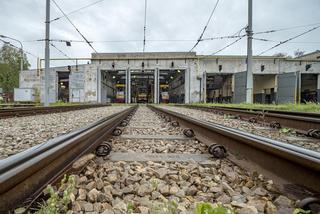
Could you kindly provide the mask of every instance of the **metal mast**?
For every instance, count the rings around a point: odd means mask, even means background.
[[[50,30],[50,0],[46,0],[46,16],[45,39],[45,73],[44,80],[45,78],[44,87],[44,106],[49,106],[49,77],[50,59],[50,51],[49,46],[50,42],[49,38]]]
[[[253,101],[253,82],[252,63],[252,37],[253,33],[252,28],[252,0],[248,0],[248,26],[246,31],[247,33],[247,72],[246,91],[246,103],[252,103]]]

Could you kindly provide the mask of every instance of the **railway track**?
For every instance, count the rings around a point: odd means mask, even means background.
[[[110,104],[87,104],[85,105],[80,105],[62,106],[42,107],[17,107],[4,109],[0,109],[0,119],[3,118],[18,117],[34,115],[38,114],[42,114],[57,113],[71,111],[83,109],[92,108],[102,107],[106,106],[110,106]]]
[[[207,106],[185,105],[177,105],[177,106],[189,108],[194,109],[202,110],[219,114],[233,115],[240,119],[249,121],[255,123],[259,123],[268,124],[274,128],[281,128],[283,127],[295,129],[299,132],[308,136],[320,139],[320,113],[301,112],[289,111],[271,110],[253,109],[249,109],[230,107],[221,107],[213,106],[211,107]]]
[[[320,190],[319,182],[320,178],[320,154],[300,148],[219,125],[194,119],[178,113],[153,106],[145,107],[131,108],[113,115],[87,127],[50,141],[45,144],[34,147],[24,152],[0,161],[0,190],[1,212],[15,207],[23,202],[29,202],[39,195],[46,185],[53,182],[69,169],[68,173],[75,175],[77,182],[75,198],[72,209],[76,212],[98,212],[108,209],[117,209],[124,212],[130,200],[135,206],[136,211],[141,212],[157,201],[168,203],[171,199],[177,201],[181,206],[176,208],[182,212],[193,208],[193,203],[199,201],[220,201],[226,204],[230,204],[238,210],[245,209],[255,209],[260,212],[266,209],[277,209],[291,210],[295,205],[282,205],[280,198],[284,194],[297,199],[302,199],[315,196]],[[77,172],[72,171],[72,164],[81,156],[96,149],[95,155]],[[309,198],[301,201],[300,206],[305,208],[311,203],[319,199]],[[273,180],[279,190],[274,191],[272,183],[263,177]],[[258,171],[261,175],[253,176]],[[252,208],[252,204],[258,207]],[[112,147],[113,152],[109,153]]]

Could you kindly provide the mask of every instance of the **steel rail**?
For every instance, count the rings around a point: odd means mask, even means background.
[[[226,127],[216,123],[201,121],[185,115],[162,108],[151,106],[153,110],[170,117],[171,121],[178,121],[180,125],[190,128],[193,130],[197,139],[205,144],[210,145],[214,143],[222,145],[227,149],[229,159],[251,172],[257,171],[274,180],[275,183],[279,185],[280,190],[296,197],[301,198],[297,193],[289,192],[292,187],[303,187],[316,192],[320,192],[320,153],[309,150],[299,147],[249,133],[236,129]]]
[[[61,106],[43,107],[22,107],[16,108],[0,109],[0,119],[3,118],[15,117],[28,116],[38,114],[58,113],[63,112],[77,110],[91,108],[103,107],[107,106],[111,106],[111,104],[86,104],[84,105]]]
[[[14,208],[28,199],[33,198],[41,193],[42,190],[49,184],[53,182],[61,176],[72,164],[74,162],[83,155],[95,149],[102,142],[112,136],[112,131],[127,117],[134,111],[136,107],[131,107],[127,109],[100,120],[90,125],[70,133],[48,141],[48,142],[38,145],[27,150],[0,161],[0,213],[1,213]]]
[[[320,130],[320,113],[300,112],[287,111],[271,110],[253,109],[249,109],[229,107],[220,107],[214,106],[210,107],[206,106],[184,105],[176,105],[180,107],[185,107],[194,109],[203,110],[216,113],[221,112],[225,114],[230,114],[239,116],[241,119],[245,119],[254,118],[258,121],[263,122],[273,123],[275,122],[279,123],[282,127],[286,127],[296,129],[302,133],[306,133],[311,130]]]

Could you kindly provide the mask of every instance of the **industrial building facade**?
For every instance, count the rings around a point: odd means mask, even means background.
[[[246,86],[246,56],[215,56],[197,55],[193,52],[151,52],[147,53],[104,53],[92,54],[91,63],[89,64],[50,68],[49,102],[54,102],[61,100],[69,102],[94,102],[103,103],[108,102],[131,103],[182,103],[205,102],[229,102],[238,103],[245,102]],[[320,102],[320,50],[295,58],[290,58],[270,56],[257,56],[253,58],[253,76],[254,80],[253,93],[253,100],[258,103]],[[36,95],[42,102],[44,98],[44,69],[36,69],[20,72],[20,88],[34,89]]]

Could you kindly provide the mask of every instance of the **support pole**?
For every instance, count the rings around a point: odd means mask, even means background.
[[[252,28],[252,0],[248,0],[248,19],[247,36],[247,72],[246,91],[246,103],[252,103],[253,93],[253,80],[252,61],[252,37],[253,33]]]
[[[317,74],[317,103],[320,103],[320,74]]]
[[[46,20],[45,41],[45,75],[44,80],[45,78],[44,89],[44,106],[49,106],[49,78],[50,60],[50,53],[49,44],[50,26],[50,0],[46,0]]]

